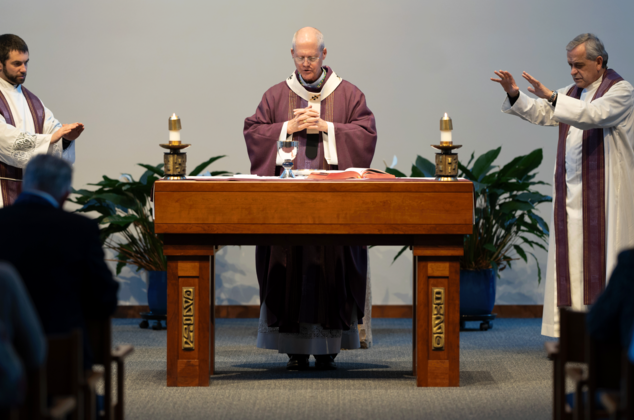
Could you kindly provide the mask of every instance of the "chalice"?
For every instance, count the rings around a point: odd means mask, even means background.
[[[291,178],[296,178],[292,171],[293,161],[297,155],[299,143],[298,141],[287,141],[283,140],[277,142],[278,155],[283,162],[282,166],[284,170],[280,177],[284,179]]]

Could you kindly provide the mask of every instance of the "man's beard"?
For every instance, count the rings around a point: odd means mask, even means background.
[[[6,67],[3,67],[2,72],[6,79],[7,80],[11,83],[17,85],[24,83],[24,82],[26,78],[26,74],[22,80],[19,79],[20,76],[16,75],[11,75],[7,72]]]

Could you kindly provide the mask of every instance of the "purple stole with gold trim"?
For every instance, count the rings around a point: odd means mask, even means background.
[[[0,185],[2,193],[3,204],[5,207],[12,204],[21,192],[22,186],[23,170],[19,168],[0,162]],[[22,91],[25,97],[34,121],[35,130],[37,134],[43,134],[43,130],[45,117],[45,110],[41,101],[32,93],[22,85]],[[7,124],[15,126],[14,119],[7,101],[1,91],[0,93],[0,113],[4,118]]]
[[[602,128],[583,130],[582,159],[583,245],[584,305],[593,304],[605,287],[606,280],[605,183],[604,136]],[[557,303],[559,307],[571,306],[569,256],[566,202],[567,191],[565,166],[566,140],[570,125],[560,123],[555,176],[555,205],[554,209],[555,225],[557,293]],[[600,98],[616,83],[623,80],[613,69],[605,70],[603,79],[592,100]],[[583,90],[575,86],[567,92],[567,96],[579,99]]]

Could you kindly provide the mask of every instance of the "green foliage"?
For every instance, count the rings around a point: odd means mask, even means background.
[[[94,190],[81,189],[73,191],[73,195],[70,201],[81,206],[76,212],[85,213],[97,213],[97,222],[101,225],[100,236],[103,245],[116,252],[117,276],[126,264],[137,265],[137,270],[160,271],[167,270],[166,259],[163,253],[162,235],[155,233],[151,202],[151,198],[154,182],[164,176],[163,164],[156,165],[138,164],[146,170],[137,182],[130,174],[124,174],[117,180],[103,176],[103,180],[95,184],[89,184],[98,188]],[[188,176],[196,176],[206,169],[209,165],[226,156],[216,156],[198,165]],[[225,171],[213,171],[211,176],[231,174]]]
[[[502,167],[492,165],[502,151],[501,147],[488,151],[474,160],[473,153],[466,165],[459,164],[459,176],[474,182],[476,208],[473,234],[464,236],[464,255],[461,261],[461,269],[466,270],[496,269],[498,273],[507,267],[511,267],[512,261],[521,259],[528,263],[528,255],[532,256],[538,268],[538,282],[541,282],[541,271],[536,256],[529,250],[537,248],[546,250],[549,232],[548,224],[537,214],[537,205],[544,202],[551,202],[552,198],[534,190],[535,185],[549,185],[543,182],[534,180],[543,157],[541,148],[526,155],[517,157]],[[418,155],[410,177],[433,177],[435,172],[433,163]],[[387,167],[386,171],[398,177],[407,176],[401,172]],[[405,249],[401,249],[394,260],[400,256]]]

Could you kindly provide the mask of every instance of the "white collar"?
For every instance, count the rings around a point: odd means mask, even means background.
[[[10,91],[15,91],[20,92],[22,91],[21,86],[22,85],[14,85],[10,83],[2,78],[0,78],[0,87]]]
[[[588,93],[596,91],[603,81],[604,75],[603,75],[591,84],[584,89]]]
[[[342,80],[333,70],[328,80],[324,84],[320,93],[316,93],[310,92],[304,88],[296,76],[294,71],[289,78],[285,81],[291,90],[303,99],[309,102],[314,101],[320,102],[330,95],[341,84]]]

